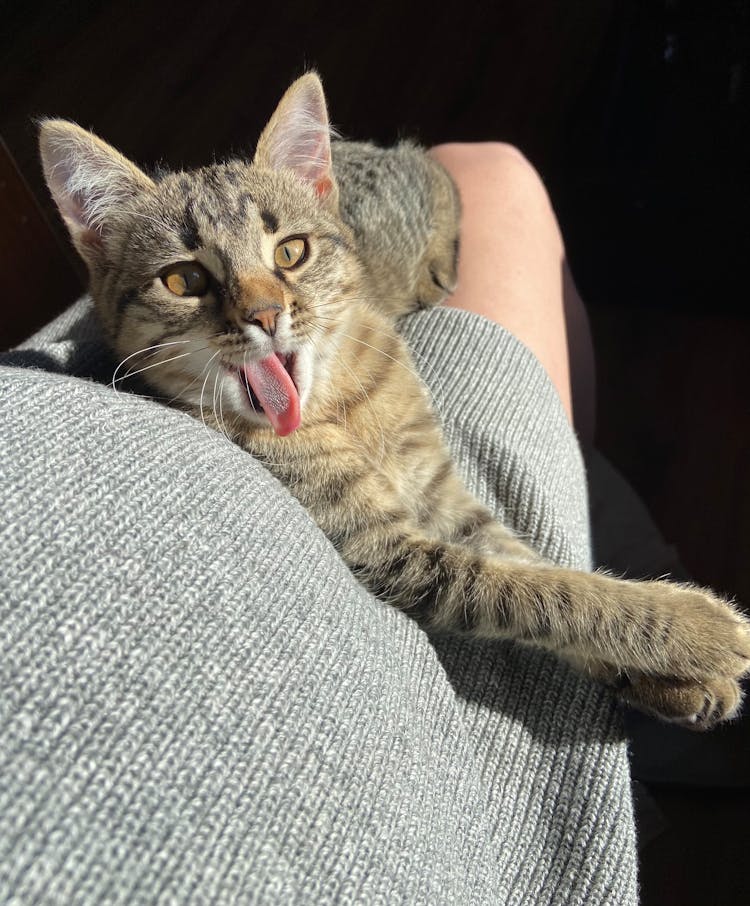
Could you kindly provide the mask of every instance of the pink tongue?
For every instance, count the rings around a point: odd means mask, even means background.
[[[276,355],[272,355],[261,361],[245,365],[242,370],[248,383],[260,402],[276,433],[280,436],[286,436],[298,428],[300,423],[300,405],[297,390],[290,376]]]

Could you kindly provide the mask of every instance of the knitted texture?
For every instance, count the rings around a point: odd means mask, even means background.
[[[0,371],[3,518],[0,538],[0,901],[24,904],[259,903],[432,904],[631,904],[636,902],[636,863],[628,767],[618,712],[607,694],[546,654],[509,643],[479,644],[426,636],[410,619],[365,593],[296,500],[246,453],[182,413],[75,375],[110,375],[84,301],[15,353]],[[438,403],[448,438],[470,487],[488,504],[559,563],[585,568],[589,560],[584,474],[575,440],[543,368],[521,344],[491,323],[459,311],[438,310],[410,318],[402,327]]]

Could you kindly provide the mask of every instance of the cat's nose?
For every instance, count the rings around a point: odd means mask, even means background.
[[[277,278],[256,269],[239,274],[236,288],[226,300],[229,319],[242,329],[249,325],[257,326],[271,337],[276,333],[279,315],[286,307],[283,287]]]
[[[282,307],[277,304],[271,304],[260,308],[252,308],[243,310],[242,315],[242,320],[249,324],[255,324],[270,336],[274,336],[276,331],[277,319]]]

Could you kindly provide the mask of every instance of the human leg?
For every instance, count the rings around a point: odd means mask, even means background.
[[[594,359],[587,317],[566,262],[563,240],[545,188],[537,172],[518,150],[504,143],[442,144],[430,152],[451,174],[459,188],[463,205],[458,287],[448,304],[475,312],[501,324],[527,346],[542,363],[558,393],[569,418],[584,445],[592,443],[594,424]]]

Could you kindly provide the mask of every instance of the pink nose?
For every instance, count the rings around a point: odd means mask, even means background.
[[[247,323],[256,324],[265,332],[270,336],[274,336],[276,331],[276,325],[278,316],[282,308],[277,305],[271,305],[256,310],[252,309],[243,311],[243,318]]]

